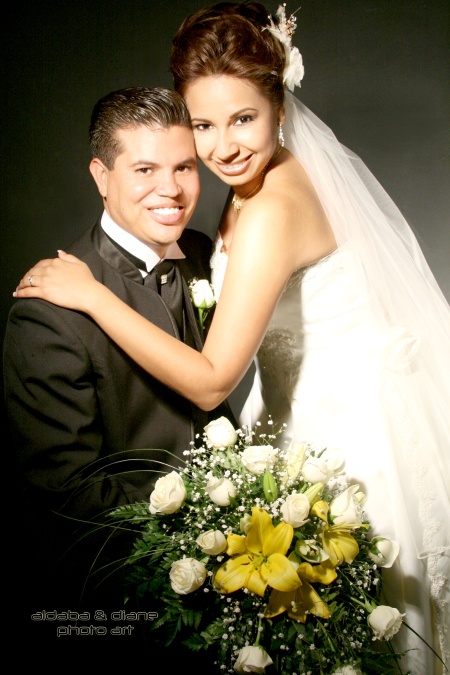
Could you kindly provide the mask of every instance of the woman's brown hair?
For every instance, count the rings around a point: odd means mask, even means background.
[[[255,86],[278,110],[282,110],[284,99],[283,72],[286,58],[284,48],[280,41],[263,28],[269,25],[269,11],[259,2],[221,2],[199,10],[184,20],[173,40],[170,58],[170,71],[173,76],[175,89],[183,96],[189,84],[201,77],[227,75],[247,80]],[[272,17],[273,23],[278,24],[277,18]]]

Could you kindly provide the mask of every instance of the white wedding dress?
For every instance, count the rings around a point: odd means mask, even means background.
[[[276,425],[286,421],[285,439],[310,442],[321,448],[339,448],[345,458],[345,470],[352,483],[357,483],[367,497],[363,509],[374,529],[370,536],[381,535],[400,543],[400,554],[392,569],[383,570],[385,603],[406,613],[405,622],[448,660],[450,650],[445,627],[449,625],[449,582],[450,510],[448,494],[450,399],[448,391],[427,372],[427,334],[420,327],[427,317],[411,322],[383,306],[382,319],[373,298],[373,285],[361,258],[360,248],[351,230],[344,239],[335,228],[339,245],[336,251],[317,263],[292,275],[278,303],[255,361],[256,371],[254,383],[241,414],[240,423],[254,427],[256,420],[264,424],[270,413]],[[443,672],[440,663],[414,633],[403,626],[396,638],[396,649],[414,649],[402,663],[403,671],[418,675],[436,675]],[[219,298],[228,259],[218,233],[211,262],[213,287]],[[449,374],[449,352],[443,351],[442,370]],[[436,620],[441,628],[437,635]]]

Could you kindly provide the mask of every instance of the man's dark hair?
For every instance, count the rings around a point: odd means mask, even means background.
[[[190,116],[184,100],[175,91],[161,87],[131,87],[111,92],[100,99],[94,107],[91,117],[89,134],[92,156],[100,159],[108,169],[113,169],[116,157],[122,150],[116,135],[118,129],[138,127],[142,125],[150,127],[167,129],[173,126],[181,126],[191,128]]]

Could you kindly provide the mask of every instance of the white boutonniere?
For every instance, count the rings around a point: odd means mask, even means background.
[[[198,313],[198,321],[202,340],[204,336],[204,324],[209,313],[212,308],[216,303],[214,291],[208,280],[194,278],[188,283],[192,302]]]

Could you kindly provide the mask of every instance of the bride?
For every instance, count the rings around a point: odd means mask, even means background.
[[[212,409],[236,387],[255,358],[256,378],[240,420],[252,426],[270,414],[276,423],[286,422],[285,439],[306,440],[322,447],[339,447],[346,456],[346,471],[367,496],[364,507],[374,531],[399,542],[401,554],[395,565],[385,572],[386,602],[407,613],[405,621],[448,661],[450,648],[444,631],[449,622],[449,571],[450,311],[412,232],[398,210],[361,161],[335,139],[334,134],[290,93],[303,77],[302,57],[291,41],[296,17],[286,18],[283,5],[272,18],[261,4],[220,3],[186,18],[174,39],[170,66],[176,89],[185,97],[191,116],[198,155],[207,167],[231,188],[221,219],[211,266],[218,305],[201,355],[138,316],[92,277],[85,263],[62,252],[57,260],[43,260],[26,273],[16,292],[17,298],[37,297],[89,314],[128,354],[153,375],[204,409]],[[398,635],[397,649],[411,649],[400,664],[416,675],[442,672],[442,664],[414,633],[403,626]]]

